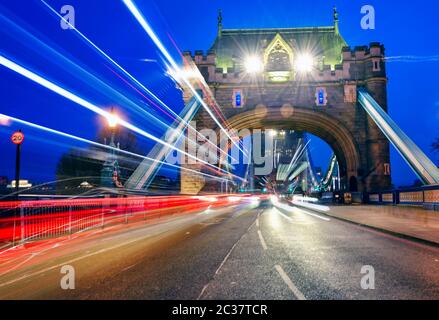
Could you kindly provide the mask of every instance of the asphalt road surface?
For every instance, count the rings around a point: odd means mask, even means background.
[[[27,249],[27,254],[11,253],[0,260],[0,299],[439,299],[439,249],[422,244],[402,239],[302,209],[273,207],[270,202],[259,205],[245,204],[157,221],[153,223],[128,225],[93,233],[66,241],[43,244]],[[75,274],[75,289],[62,290],[60,283],[63,276],[60,269],[65,265],[73,266]]]

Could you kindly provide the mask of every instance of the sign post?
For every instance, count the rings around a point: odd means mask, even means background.
[[[14,132],[11,137],[11,141],[16,145],[16,155],[15,178],[15,196],[17,205],[16,208],[16,212],[14,222],[14,226],[13,245],[15,245],[15,232],[16,220],[19,215],[19,213],[20,209],[18,205],[19,195],[20,170],[21,147],[21,145],[24,140],[24,134],[20,131],[22,130],[17,130],[19,131]],[[21,217],[21,241],[23,241],[24,232],[23,217]]]
[[[11,137],[11,141],[16,145],[16,157],[15,178],[15,188],[17,195],[17,199],[18,197],[19,188],[20,174],[20,165],[21,149],[21,145],[24,139],[24,134],[20,131],[22,130],[17,130],[19,131],[14,132]]]

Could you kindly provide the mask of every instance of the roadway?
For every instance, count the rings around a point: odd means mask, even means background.
[[[299,208],[276,208],[270,203],[255,205],[247,203],[149,223],[130,224],[86,233],[76,238],[41,243],[23,250],[0,255],[0,299],[439,299],[439,248],[396,237]],[[76,278],[75,290],[64,290],[60,288],[61,267],[66,264],[74,266]],[[373,266],[375,271],[375,290],[361,289],[361,268],[365,265]]]

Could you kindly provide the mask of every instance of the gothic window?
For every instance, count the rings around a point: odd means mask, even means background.
[[[268,76],[268,79],[273,82],[283,82],[287,81],[293,77],[292,66],[293,53],[292,49],[286,41],[282,38],[280,34],[277,34],[274,38],[271,43],[265,50],[264,56],[264,60],[265,70]]]
[[[268,72],[277,71],[287,71],[291,70],[291,66],[289,54],[281,44],[282,43],[277,43],[273,49],[269,52],[268,59],[266,69]]]

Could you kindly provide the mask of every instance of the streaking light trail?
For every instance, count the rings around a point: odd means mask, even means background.
[[[204,136],[197,131],[187,122],[182,118],[168,106],[158,97],[133,76],[112,58],[101,49],[88,38],[74,26],[70,24],[67,20],[48,4],[44,0],[40,0],[50,11],[63,21],[70,26],[71,30],[74,30],[78,36],[93,48],[108,61],[148,94],[163,107],[169,112],[173,115],[174,119],[178,119],[205,138]],[[137,91],[140,94],[160,110],[166,114],[170,115],[159,106],[149,99],[144,95]],[[206,139],[208,143],[214,146],[218,150],[222,153],[225,152],[217,146],[213,144],[210,140]],[[226,156],[230,157],[227,153]]]
[[[93,141],[80,137],[67,133],[50,128],[33,123],[20,119],[10,116],[4,114],[0,114],[0,119],[6,119],[10,121],[16,122],[30,127],[58,135],[81,142],[111,150],[128,155],[144,159],[163,164],[164,165],[194,173],[199,174],[213,179],[225,181],[228,179],[226,179],[214,176],[201,172],[196,171],[188,168],[182,167],[169,163],[155,159],[144,156],[131,152],[113,147]]]
[[[185,76],[183,72],[180,71],[180,68],[175,61],[171,56],[155,33],[149,25],[143,16],[138,9],[131,0],[123,0],[124,3],[142,27],[151,38],[156,45],[162,53],[166,58],[173,68],[175,72],[182,75],[182,79],[206,111],[215,122],[218,126],[227,136],[236,147],[241,151],[245,153],[232,137],[231,137],[229,133],[221,124],[204,101],[200,96],[192,85]]]
[[[35,82],[60,95],[92,111],[102,116],[106,119],[112,116],[110,112],[108,112],[85,100],[65,89],[30,71],[15,63],[3,56],[0,56],[0,64],[10,69]],[[205,161],[196,157],[185,151],[181,150],[173,145],[166,142],[143,130],[120,118],[119,124],[132,131],[183,154],[197,161],[222,172],[226,174],[230,173]],[[242,178],[235,176],[240,179]]]
[[[49,58],[61,66],[65,70],[74,76],[84,81],[87,80],[87,84],[94,87],[114,101],[120,101],[124,106],[128,106],[137,114],[151,121],[157,122],[161,126],[166,129],[170,128],[167,124],[157,117],[151,114],[143,108],[112,87],[59,52],[50,45],[43,42],[33,35],[6,17],[0,14],[0,26],[4,22],[10,31],[9,35],[13,37],[17,36],[21,40],[23,44],[47,58]]]

